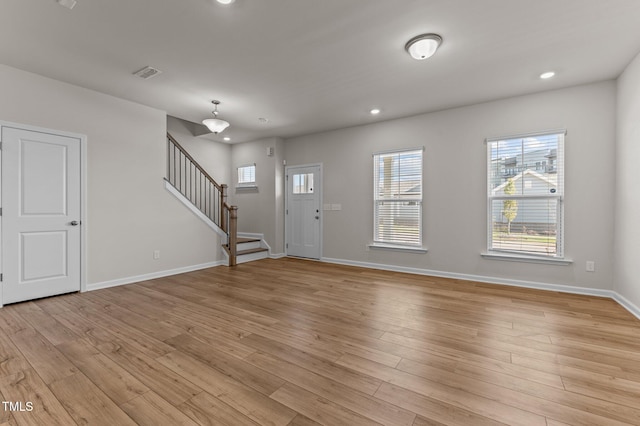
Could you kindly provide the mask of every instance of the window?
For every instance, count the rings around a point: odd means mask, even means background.
[[[251,165],[243,166],[237,168],[238,174],[238,185],[243,186],[251,186],[255,185],[256,181],[255,172],[256,168],[255,163]]]
[[[374,243],[421,247],[422,243],[422,181],[423,149],[408,150],[382,153],[373,155],[374,171]]]
[[[487,140],[488,160],[488,250],[526,255],[563,258],[563,208],[564,186],[564,132],[491,140]]]
[[[293,194],[312,194],[314,185],[313,181],[314,175],[312,172],[307,174],[294,174],[293,177],[293,191],[292,189]]]

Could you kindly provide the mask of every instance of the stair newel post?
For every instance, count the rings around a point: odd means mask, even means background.
[[[229,254],[229,267],[237,264],[238,243],[237,228],[237,206],[231,206],[227,203],[228,195],[228,184],[218,184],[173,137],[167,132],[167,171],[166,182],[182,196],[191,208],[195,208],[216,225],[227,237],[223,245]]]
[[[228,234],[229,250],[229,266],[236,266],[237,241],[237,214],[238,206],[231,206],[229,209],[229,230]]]
[[[221,187],[220,194],[220,222],[221,220],[220,226],[222,230],[228,234],[228,229],[227,216],[225,213],[225,206],[227,202],[227,192],[228,184],[223,184],[219,186]]]

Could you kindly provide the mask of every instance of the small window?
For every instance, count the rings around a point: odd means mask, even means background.
[[[238,185],[243,186],[252,186],[256,184],[256,178],[255,174],[256,168],[255,164],[251,165],[238,167]]]
[[[314,175],[315,174],[311,173],[306,174],[293,174],[293,194],[313,194],[314,180],[313,182]]]

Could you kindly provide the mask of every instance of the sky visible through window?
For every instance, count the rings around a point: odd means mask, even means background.
[[[562,148],[563,134],[549,134],[527,137],[489,141],[489,174],[488,178],[489,226],[491,230],[488,250],[498,250],[555,256],[561,253],[562,200],[563,190],[563,161]]]
[[[396,153],[378,156],[377,171],[379,197],[383,198],[404,196],[409,197],[413,196],[420,197],[421,192],[422,170],[422,152],[409,151],[404,153]]]

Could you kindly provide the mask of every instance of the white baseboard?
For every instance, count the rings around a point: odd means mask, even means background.
[[[628,300],[616,292],[612,290],[595,289],[582,287],[577,287],[559,284],[543,283],[539,282],[509,279],[476,275],[446,272],[442,271],[400,266],[348,260],[322,257],[324,258],[319,259],[323,262],[351,266],[356,266],[360,267],[429,276],[464,280],[503,285],[568,293],[594,296],[610,298],[618,303],[640,320],[640,309]]]
[[[627,299],[623,296],[616,292],[612,292],[613,294],[612,298],[618,303],[639,319],[640,319],[640,308],[632,303]]]
[[[272,249],[264,237],[264,234],[258,233],[237,232],[238,237],[246,238],[261,239],[261,247],[268,249],[269,256],[267,257],[277,259],[287,256],[283,253],[272,254]]]
[[[248,254],[244,254],[239,256],[238,255],[236,260],[237,264],[247,263],[250,262],[263,259],[268,258],[268,252],[262,251],[263,252],[259,252]]]
[[[107,288],[155,279],[194,271],[213,267],[222,266],[226,264],[224,260],[219,261],[195,265],[157,272],[113,280],[95,283],[87,285],[87,291],[90,291]]]
[[[618,293],[612,290],[596,289],[530,281],[518,280],[467,274],[454,273],[441,271],[366,262],[329,258],[320,258],[321,262],[352,266],[429,276],[464,280],[544,290],[611,298],[640,320],[640,308]],[[223,259],[219,261],[173,269],[97,283],[87,284],[87,291],[102,289],[185,273],[208,268],[227,265]],[[286,257],[285,253],[279,253],[268,256],[274,259]]]
[[[260,239],[260,240],[264,239],[264,234],[258,233],[257,233],[237,232],[237,236],[243,238],[247,238]]]

